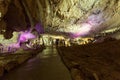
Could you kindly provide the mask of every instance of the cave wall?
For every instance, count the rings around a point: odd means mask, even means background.
[[[1,22],[0,20],[1,26],[0,25],[1,30],[1,34],[3,34],[6,39],[8,39],[12,37],[13,35],[13,31],[16,31],[25,30],[27,26],[26,13],[24,12],[24,8],[22,8],[22,5],[21,5],[19,0],[2,0],[0,1],[3,6],[2,5],[0,10],[1,14]]]
[[[30,12],[33,17],[33,21],[37,21],[41,20],[41,21],[43,24],[46,31],[53,31],[68,32],[73,30],[73,27],[76,27],[76,25],[82,25],[80,24],[86,22],[87,18],[92,15],[100,16],[99,15],[100,13],[102,16],[102,20],[100,21],[103,21],[102,24],[98,25],[101,26],[98,28],[103,29],[108,29],[114,27],[119,27],[120,22],[119,17],[120,19],[120,7],[119,9],[120,4],[120,0],[87,0],[41,0],[31,1],[33,0],[28,1],[26,0],[26,2],[28,6]],[[95,29],[96,31],[96,28]]]
[[[44,28],[46,32],[67,32],[65,33],[71,32],[76,33],[74,32],[78,32],[82,31],[77,28],[79,28],[85,25],[82,25],[90,20],[94,23],[91,31],[92,33],[96,33],[105,29],[105,30],[110,29],[117,27],[119,27],[120,21],[120,0],[1,0],[0,3],[0,11],[2,16],[1,17],[0,26],[2,35],[3,33],[6,38],[11,38],[12,34],[12,32],[16,30],[17,31],[24,30],[31,26],[32,28],[37,23],[41,23]],[[7,33],[11,34],[10,36],[6,35]],[[5,32],[4,32],[1,30],[5,30]]]
[[[0,31],[2,34],[3,30],[7,29],[6,28],[6,23],[5,23],[3,18],[6,13],[8,9],[8,4],[9,6],[10,1],[6,0],[7,1],[3,1],[1,0],[0,3]]]

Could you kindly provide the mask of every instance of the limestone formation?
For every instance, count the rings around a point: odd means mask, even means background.
[[[0,11],[1,17],[0,25],[1,31],[4,30],[6,31],[3,33],[2,32],[0,33],[5,35],[7,33],[13,34],[12,33],[13,31],[17,31],[24,30],[31,26],[32,27],[34,27],[35,24],[40,23],[41,23],[45,30],[45,32],[58,33],[77,33],[78,37],[81,33],[94,34],[95,34],[102,31],[103,32],[108,32],[105,30],[110,29],[112,29],[119,28],[120,20],[120,0],[0,0]],[[84,32],[82,32],[82,29],[87,29],[83,27],[88,23],[92,24],[91,28]],[[10,37],[6,36],[5,37],[7,38],[11,38],[11,35]]]

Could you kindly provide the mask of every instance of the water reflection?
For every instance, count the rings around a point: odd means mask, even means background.
[[[52,47],[51,47],[47,49],[42,53],[38,55],[37,54],[37,58],[47,58],[55,56],[58,56],[56,48]]]
[[[61,61],[59,56],[58,56],[56,48],[51,47],[47,47],[43,52],[38,54],[35,58],[31,59],[27,62],[22,65],[18,68],[12,71],[7,74],[1,79],[0,80],[71,80],[71,78],[69,74],[69,72],[66,68]]]

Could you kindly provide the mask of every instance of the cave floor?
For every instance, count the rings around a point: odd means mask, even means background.
[[[73,79],[74,80],[120,80],[120,40],[116,41],[109,41],[100,43],[84,45],[79,46],[65,47],[59,47],[58,49],[63,61],[64,61],[65,64],[69,69],[71,73],[71,75]]]
[[[44,49],[42,53],[40,53],[35,57],[29,60],[23,64],[19,67],[15,68],[17,69],[12,70],[8,73],[5,74],[0,80],[71,80],[71,76],[70,76],[69,72],[62,62],[57,52],[56,48],[52,47],[46,47],[45,51]]]

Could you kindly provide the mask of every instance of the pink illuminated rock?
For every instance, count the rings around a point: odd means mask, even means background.
[[[16,49],[20,48],[20,43],[22,43],[28,41],[29,39],[33,39],[37,37],[30,32],[31,31],[26,31],[24,32],[22,31],[18,38],[18,39],[17,43],[13,43],[8,46],[12,48],[18,48]]]
[[[78,32],[72,34],[71,37],[75,38],[78,37],[87,35],[90,31],[92,27],[93,26],[88,23],[83,23],[81,27],[80,27]]]
[[[100,14],[93,14],[88,17],[85,22],[81,23],[81,24],[79,24],[80,26],[79,28],[77,27],[77,31],[75,33],[72,33],[71,37],[76,38],[76,37],[82,37],[82,36],[90,35],[92,30],[93,31],[96,32],[96,29],[99,27],[99,28],[103,28],[103,27],[100,27],[101,24],[105,21],[105,19],[103,18],[103,13],[100,13]],[[106,20],[107,20],[107,19]]]
[[[20,44],[18,43],[12,43],[14,44],[10,44],[9,47],[14,48],[20,48]]]
[[[27,32],[23,32],[21,33],[19,38],[19,42],[25,42],[29,40],[29,39],[33,39],[37,37],[31,33],[29,31]]]

